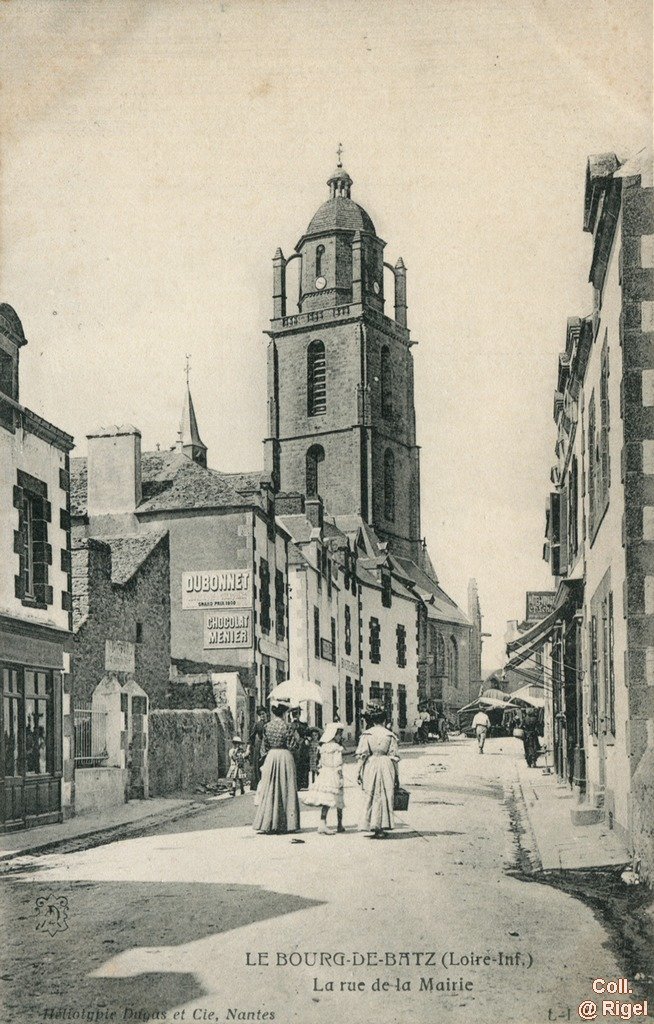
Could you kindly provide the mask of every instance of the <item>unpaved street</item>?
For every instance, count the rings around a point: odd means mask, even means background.
[[[154,1018],[185,1021],[268,1020],[306,1024],[347,1019],[378,1024],[423,1020],[536,1022],[576,1017],[577,1003],[589,996],[592,977],[618,978],[621,970],[605,944],[607,935],[586,906],[564,893],[521,877],[515,809],[508,797],[520,749],[516,740],[491,740],[482,758],[470,740],[403,751],[402,778],[411,788],[411,804],[392,837],[379,843],[353,830],[360,800],[352,766],[347,766],[346,835],[317,835],[318,811],[305,809],[299,837],[261,837],[251,832],[252,796],[208,804],[203,813],[133,838],[85,850],[22,859],[14,863],[2,890],[3,918],[14,952],[14,963],[3,965],[5,1020],[31,1024],[50,1019],[79,1020],[100,1010],[104,1020],[124,1021]],[[35,899],[51,893],[68,899],[67,928],[51,936],[35,930]]]

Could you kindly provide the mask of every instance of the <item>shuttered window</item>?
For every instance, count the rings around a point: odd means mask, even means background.
[[[309,416],[314,416],[326,413],[327,403],[326,378],[326,364],[325,347],[323,341],[315,340],[309,346],[307,352],[307,403]]]

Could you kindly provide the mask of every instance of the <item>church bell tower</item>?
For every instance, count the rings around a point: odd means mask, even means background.
[[[394,266],[384,261],[385,243],[377,234],[369,214],[351,198],[352,180],[342,164],[340,146],[338,166],[328,181],[329,197],[318,209],[289,258],[278,248],[273,260],[273,316],[268,333],[268,436],[265,441],[266,465],[277,491],[319,494],[329,515],[360,515],[397,555],[418,560],[420,545],[420,493],[419,450],[416,444],[412,344],[407,326],[406,270],[401,257]],[[384,268],[390,271],[394,285],[394,317],[385,314]],[[298,295],[296,309],[287,305],[287,281],[294,272],[293,261],[297,261]]]

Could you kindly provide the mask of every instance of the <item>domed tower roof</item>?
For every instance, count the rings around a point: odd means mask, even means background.
[[[21,347],[27,343],[24,333],[21,321],[13,308],[9,305],[5,303],[0,303],[0,332],[10,339],[17,347]]]
[[[309,224],[306,234],[310,235],[335,230],[362,231],[376,234],[375,227],[368,213],[359,205],[349,198],[337,196],[328,200],[317,210]]]
[[[317,211],[310,222],[306,232],[307,236],[335,230],[360,231],[376,234],[375,227],[367,212],[350,198],[352,179],[343,167],[340,157],[341,148],[339,146],[339,158],[337,167],[327,182],[330,189],[330,198]]]

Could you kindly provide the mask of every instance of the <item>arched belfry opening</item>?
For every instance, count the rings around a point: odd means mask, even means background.
[[[323,447],[318,444],[314,444],[308,450],[306,455],[305,476],[305,493],[307,497],[323,496],[323,481],[325,452]]]

